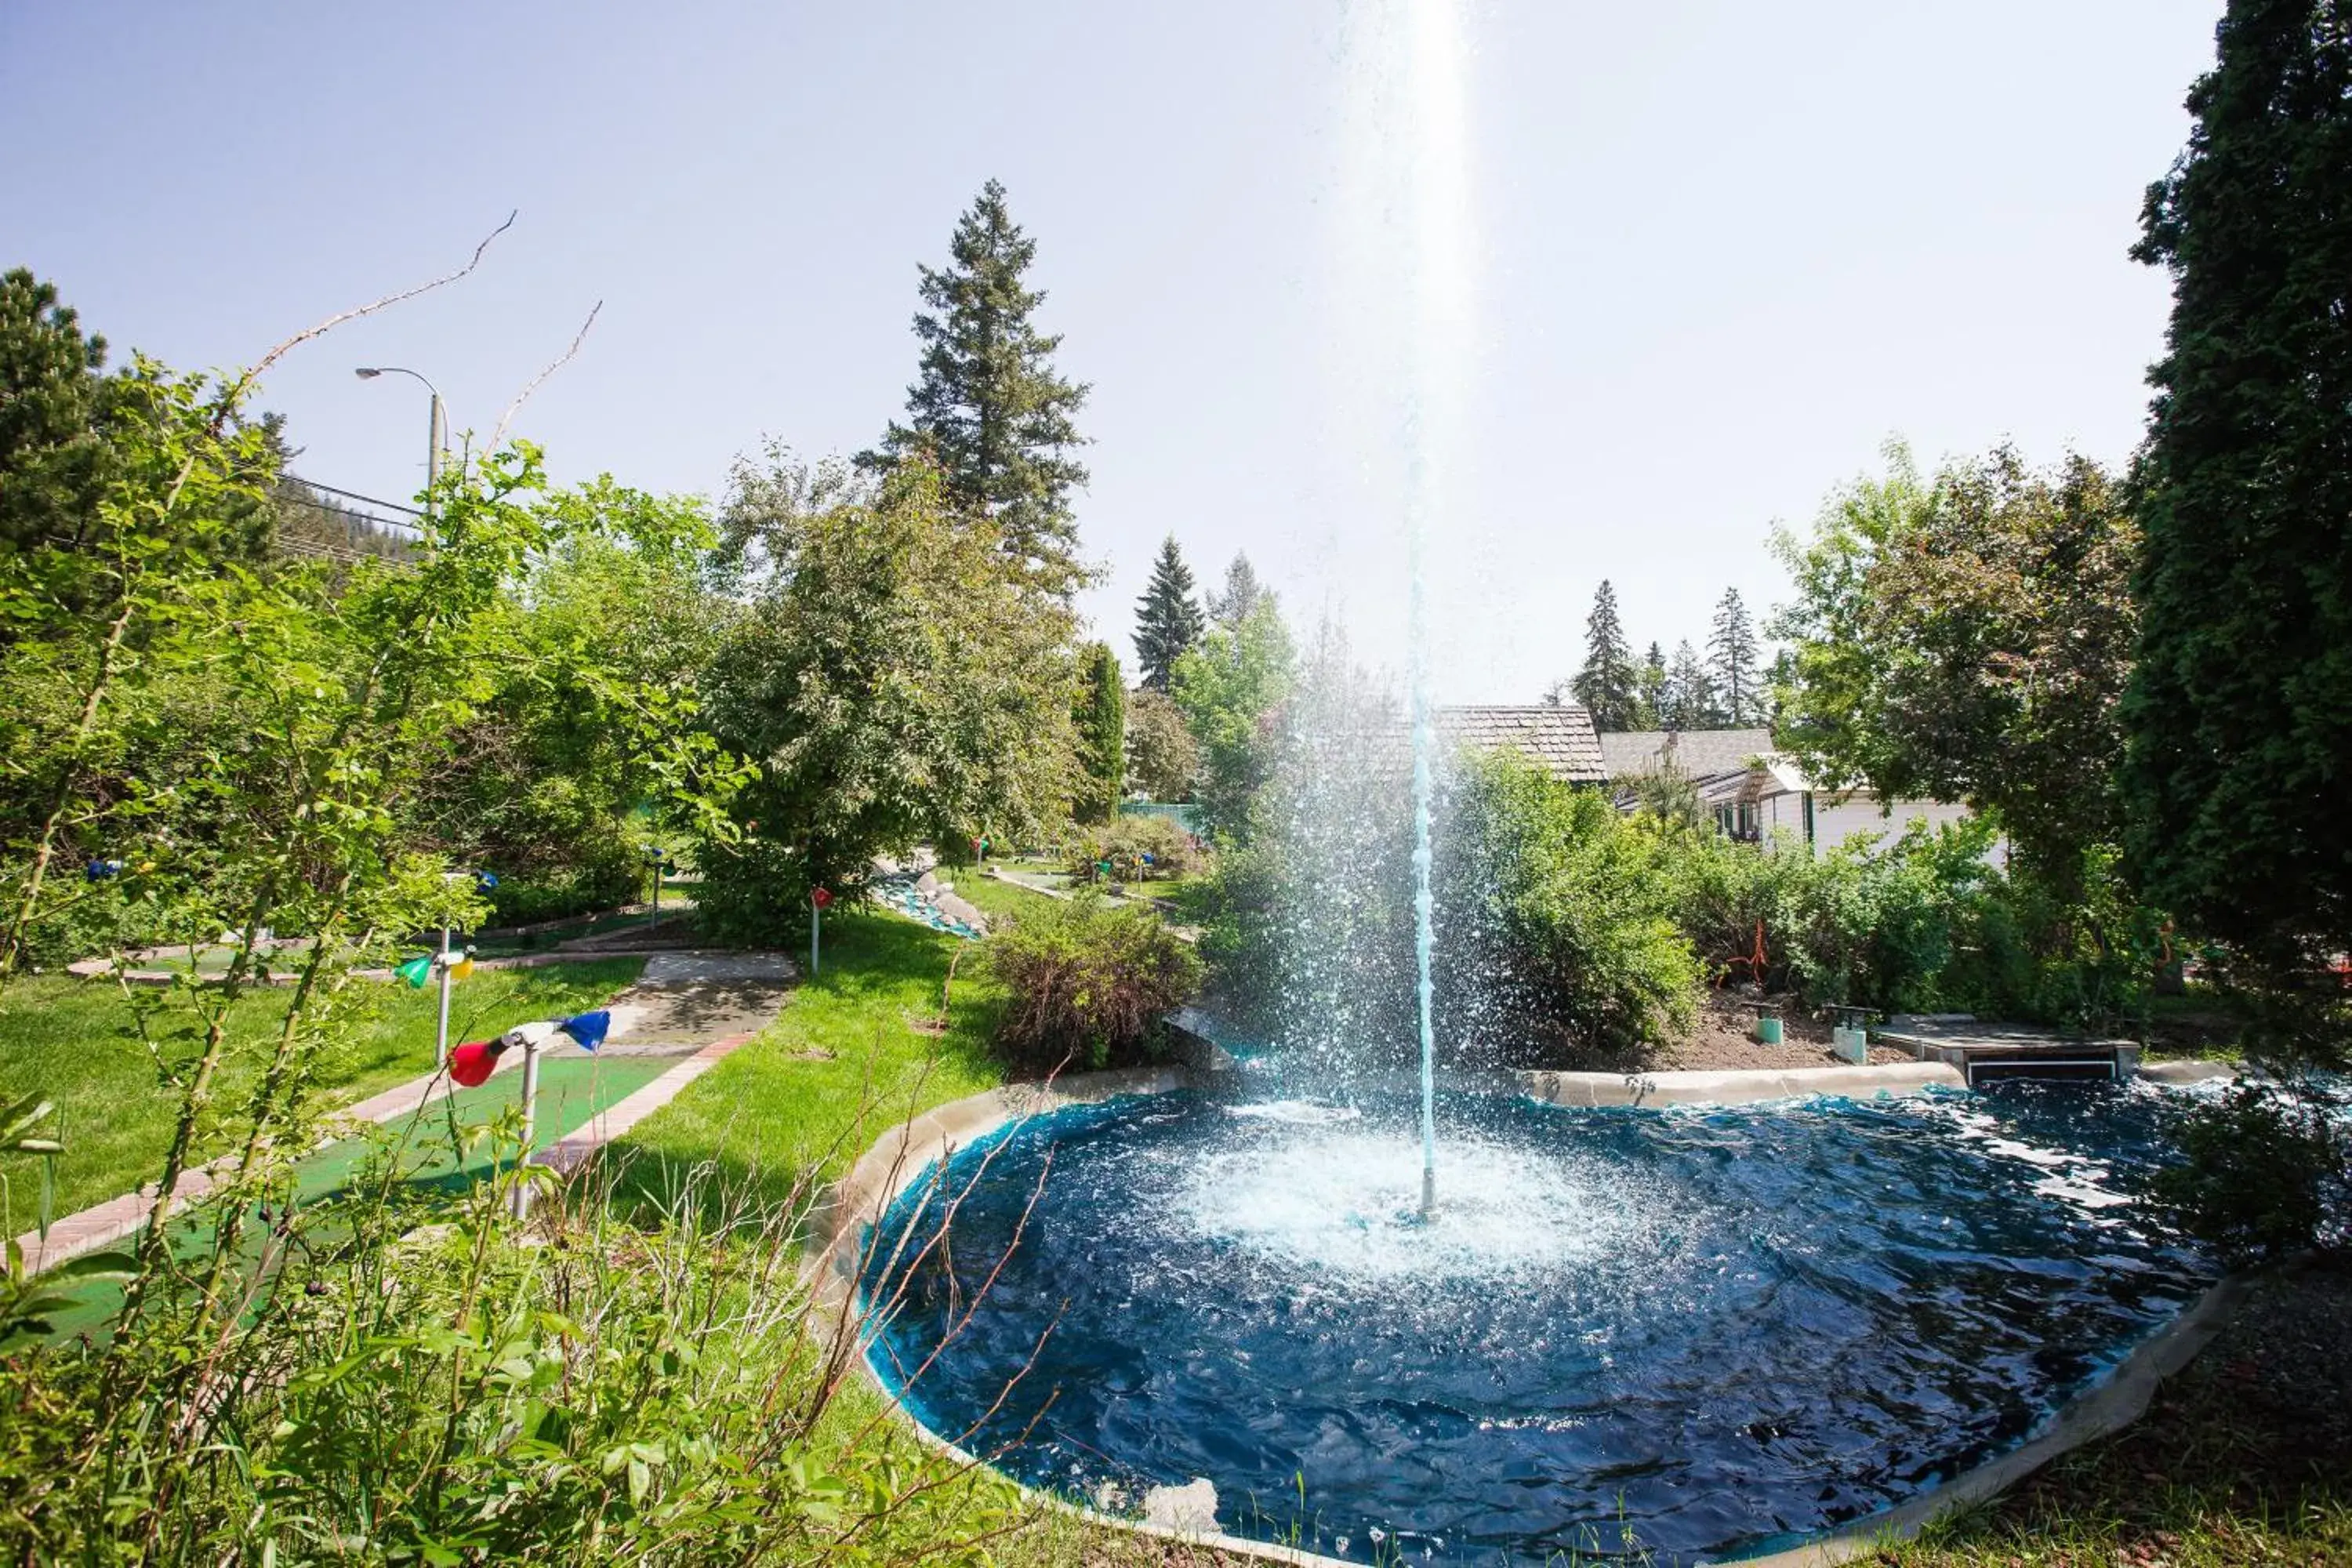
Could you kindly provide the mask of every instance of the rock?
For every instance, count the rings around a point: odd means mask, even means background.
[[[1185,1486],[1163,1486],[1148,1489],[1143,1497],[1143,1517],[1147,1523],[1182,1531],[1211,1535],[1218,1531],[1216,1516],[1217,1495],[1213,1483],[1205,1478],[1197,1478]]]

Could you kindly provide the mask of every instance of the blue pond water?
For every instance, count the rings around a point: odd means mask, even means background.
[[[2202,1262],[2147,1233],[2122,1202],[2117,1170],[2154,1137],[2154,1092],[2017,1084],[1989,1094],[1701,1110],[1570,1110],[1498,1098],[1442,1103],[1438,1213],[1420,1222],[1417,1104],[1223,1100],[1196,1094],[1121,1101],[1034,1120],[962,1154],[895,1207],[883,1236],[907,1238],[898,1260],[869,1270],[869,1300],[896,1303],[869,1354],[924,1424],[1024,1479],[1091,1500],[1208,1478],[1227,1531],[1288,1537],[1358,1560],[1525,1561],[1644,1547],[1666,1563],[1769,1548],[1885,1509],[2011,1447],[2190,1300],[2210,1277]]]

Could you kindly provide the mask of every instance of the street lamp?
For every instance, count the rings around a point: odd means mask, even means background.
[[[386,374],[407,375],[425,385],[431,395],[430,408],[425,516],[430,521],[443,451],[446,446],[446,428],[443,400],[436,386],[420,373],[404,366],[355,367],[354,374],[362,380],[371,380]]]

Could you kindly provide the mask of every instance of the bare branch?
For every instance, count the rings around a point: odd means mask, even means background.
[[[505,432],[515,415],[532,394],[558,370],[575,357],[602,307],[601,300],[593,307],[569,348],[526,385],[504,412],[485,447],[485,452],[495,452],[499,447]]]
[[[427,282],[382,297],[367,304],[341,311],[277,344],[244,374],[238,384],[239,391],[256,380],[290,350],[351,320],[364,317],[465,278],[474,269],[491,243],[515,222],[520,209],[510,210],[509,216],[478,244],[468,261],[460,268]]]

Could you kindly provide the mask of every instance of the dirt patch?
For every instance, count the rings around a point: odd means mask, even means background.
[[[1754,1039],[1757,1005],[1721,992],[1709,991],[1703,998],[1696,1023],[1685,1036],[1656,1050],[1643,1065],[1656,1070],[1784,1069],[1840,1065],[1842,1059],[1831,1053],[1831,1023],[1810,1016],[1790,998],[1774,999],[1773,1014],[1783,1020],[1783,1042],[1768,1046]],[[1907,1050],[1874,1045],[1868,1058],[1874,1064],[1913,1060]]]

